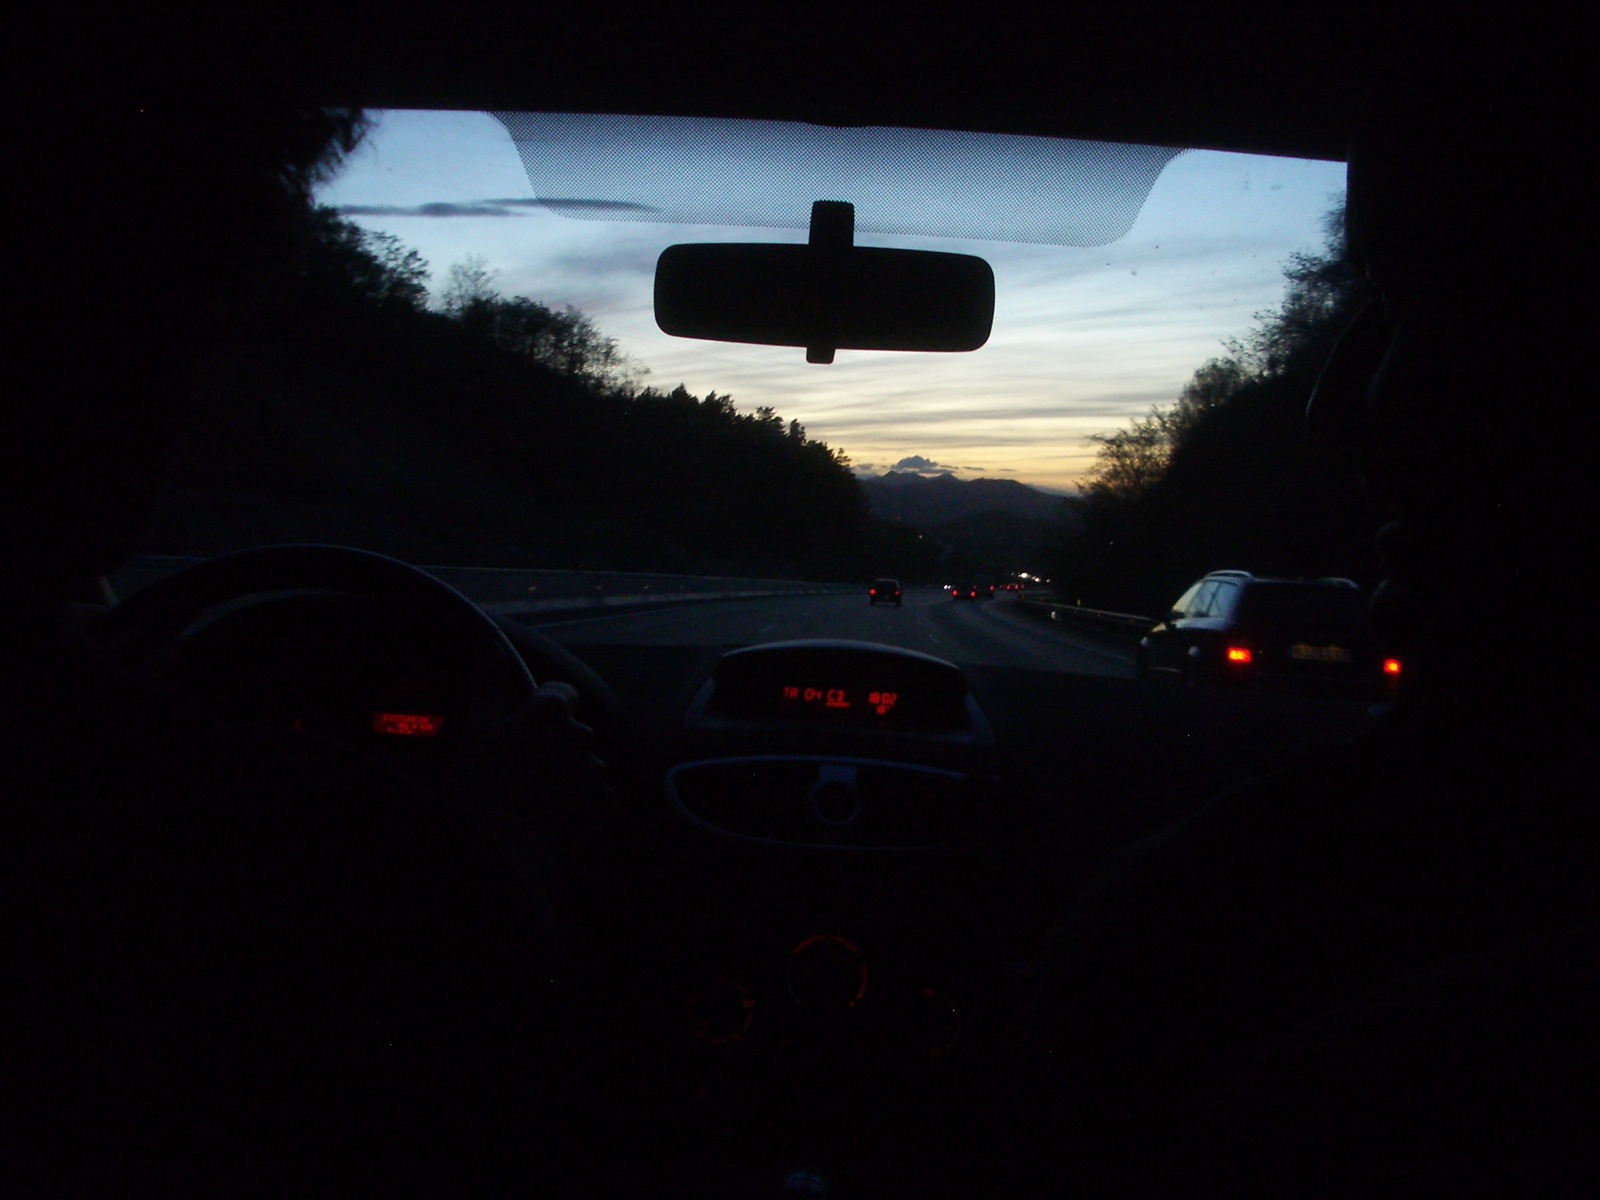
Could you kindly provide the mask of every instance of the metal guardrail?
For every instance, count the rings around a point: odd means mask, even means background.
[[[1092,609],[1062,601],[1052,597],[1022,596],[1016,602],[1019,609],[1048,620],[1080,625],[1130,640],[1138,640],[1156,623],[1155,619],[1147,616]]]
[[[421,568],[460,591],[486,611],[506,615],[649,606],[671,602],[859,591],[858,585],[730,577],[710,577],[631,572],[599,572],[430,565]],[[138,588],[201,560],[194,557],[140,555],[109,580],[117,596],[125,596]]]

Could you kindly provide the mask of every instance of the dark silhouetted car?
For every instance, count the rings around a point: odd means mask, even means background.
[[[1367,597],[1348,579],[1295,580],[1258,577],[1239,569],[1211,572],[1184,592],[1140,643],[1135,669],[1141,678],[1165,677],[1186,683],[1281,687],[1330,696],[1382,698],[1392,694],[1400,673],[1400,660],[1383,652],[1369,622]]]
[[[870,604],[874,606],[880,603],[891,603],[898,607],[902,606],[902,593],[898,581],[892,578],[878,578],[871,586],[869,590]]]

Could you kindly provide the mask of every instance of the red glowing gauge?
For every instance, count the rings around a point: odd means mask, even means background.
[[[842,1011],[853,1008],[866,992],[867,969],[858,949],[843,937],[819,935],[805,939],[791,951],[787,965],[786,982],[791,999],[801,1007],[824,1011]]]
[[[390,735],[433,737],[440,732],[443,722],[443,716],[431,714],[380,712],[373,715],[372,722],[373,732]]]
[[[694,1036],[699,1040],[715,1044],[738,1042],[750,1028],[754,1015],[755,1001],[739,981],[718,975],[710,985],[687,996]]]

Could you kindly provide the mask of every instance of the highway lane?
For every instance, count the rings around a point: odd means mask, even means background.
[[[1186,688],[1141,683],[1133,678],[1133,646],[1094,632],[1041,620],[1017,609],[1010,596],[982,602],[956,602],[940,589],[908,589],[903,608],[869,605],[864,587],[859,594],[758,598],[667,605],[600,616],[529,620],[533,627],[586,661],[609,685],[637,725],[669,740],[681,730],[683,714],[723,651],[732,647],[788,639],[843,638],[884,643],[934,655],[960,665],[993,730],[1009,794],[1027,814],[1031,834],[1052,856],[1050,877],[1069,890],[1132,841],[1168,826],[1265,763],[1300,746],[1352,738],[1370,721],[1364,705],[1240,689]]]
[[[1054,626],[1017,610],[1008,596],[981,602],[958,602],[937,588],[907,588],[903,607],[870,604],[865,593],[732,600],[667,606],[595,617],[528,619],[541,633],[581,654],[585,645],[730,646],[806,638],[840,638],[885,643],[947,659],[963,667],[1005,667],[1123,678],[1133,676],[1133,647],[1120,645],[1106,638]]]

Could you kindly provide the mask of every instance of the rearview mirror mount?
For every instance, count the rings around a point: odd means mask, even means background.
[[[817,201],[812,208],[809,244],[682,244],[670,246],[659,256],[655,275],[654,306],[658,326],[670,336],[756,344],[806,347],[808,363],[831,363],[838,349],[965,352],[984,346],[992,328],[995,293],[993,270],[985,260],[971,255],[854,246],[854,205],[836,201]]]

